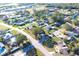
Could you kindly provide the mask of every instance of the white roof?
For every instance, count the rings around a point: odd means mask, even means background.
[[[59,31],[56,31],[52,33],[57,36],[58,35],[62,32]]]
[[[0,42],[0,47],[4,47],[4,44]]]
[[[4,37],[4,39],[8,38],[12,36],[12,34],[8,33],[6,33]]]
[[[72,38],[70,37],[69,36],[67,40],[70,40]]]
[[[12,43],[16,42],[16,37],[13,37],[10,39]]]

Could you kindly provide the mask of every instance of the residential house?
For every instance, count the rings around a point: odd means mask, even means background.
[[[54,25],[59,26],[62,24],[58,22],[55,22]]]
[[[30,43],[26,43],[25,45],[24,43],[23,52],[27,54],[25,55],[32,56],[36,55],[36,49],[34,48],[35,47],[30,44]]]
[[[60,50],[60,54],[61,53],[66,56],[67,54],[68,56],[68,47],[67,46],[63,46]]]
[[[3,39],[6,40],[10,39],[13,35],[10,33],[6,33],[5,35],[4,33]]]
[[[76,19],[77,16],[79,16],[79,13],[77,13],[73,15],[72,18],[72,19]]]
[[[8,19],[7,15],[0,15],[0,20],[3,20]]]
[[[15,25],[21,26],[27,23],[29,23],[29,21],[27,20],[23,21],[19,20],[16,22],[12,24]]]
[[[79,27],[75,27],[77,28],[74,28],[74,32],[78,34],[79,34]]]
[[[30,18],[29,21],[29,22],[33,22],[34,20],[34,18]]]
[[[44,21],[44,23],[48,23],[49,22],[47,18],[45,18]]]
[[[50,39],[52,37],[47,36],[49,35],[44,34],[40,34],[41,38],[39,40],[40,43],[42,43]]]
[[[46,30],[52,30],[52,26],[51,25],[47,25],[46,28]]]
[[[10,33],[6,33],[3,37],[3,40],[4,44],[7,44],[11,46],[16,46],[17,44],[16,37],[14,36]]]
[[[68,48],[64,42],[59,41],[58,44],[58,45],[60,48],[59,49],[60,53],[62,53],[64,55],[68,55]]]
[[[63,34],[60,30],[58,30],[52,33],[57,37],[64,39],[68,37],[67,36]]]
[[[16,37],[14,35],[11,39],[10,37],[10,45],[13,46],[17,46],[17,44]]]

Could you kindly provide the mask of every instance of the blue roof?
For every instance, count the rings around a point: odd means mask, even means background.
[[[23,52],[27,52],[35,47],[31,45],[29,45],[29,46],[24,48],[23,51]]]
[[[19,21],[12,24],[18,25],[22,25],[30,22],[27,20],[26,19],[23,23],[23,21]]]
[[[60,26],[62,24],[58,22],[55,22],[56,27],[57,26]]]
[[[48,40],[50,37],[46,35],[42,35],[39,41],[40,43],[44,43],[43,42]]]
[[[49,22],[47,18],[45,18],[44,21],[46,23],[48,23]]]
[[[34,18],[30,18],[29,20],[30,22],[34,21]]]
[[[79,13],[77,13],[71,17],[73,18],[71,19],[75,19],[78,15],[79,17]]]

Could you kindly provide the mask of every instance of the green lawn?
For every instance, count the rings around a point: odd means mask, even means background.
[[[57,30],[50,30],[49,33],[51,33],[51,34]]]
[[[61,41],[63,40],[57,37],[53,37],[53,40],[57,42],[57,41]]]
[[[24,30],[24,32],[28,33],[28,34],[34,38],[35,38],[35,36],[32,31],[33,30]]]
[[[14,30],[13,30],[10,32],[14,35],[18,34],[20,33]]]
[[[44,47],[50,52],[51,52],[55,50],[53,46],[53,48],[49,48],[45,46]]]
[[[43,27],[43,29],[45,33],[45,34],[49,35],[49,34],[45,27]]]

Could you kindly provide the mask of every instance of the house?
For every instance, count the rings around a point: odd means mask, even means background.
[[[57,37],[62,38],[64,39],[68,37],[67,36],[63,34],[60,30],[58,30],[52,33]]]
[[[59,41],[58,44],[59,49],[58,47],[59,54],[60,53],[64,55],[68,55],[68,48],[64,42]]]
[[[3,37],[4,40],[6,40],[10,39],[13,35],[10,33],[6,33]]]
[[[44,23],[48,23],[49,22],[47,18],[45,18],[44,21]]]
[[[56,23],[53,25],[59,26],[62,24],[58,22],[54,22]]]
[[[79,34],[79,27],[75,27],[77,28],[74,28],[74,32],[78,34]]]
[[[73,15],[72,18],[72,19],[76,19],[77,16],[79,16],[79,13],[77,13]]]
[[[48,25],[50,24],[45,23],[46,29],[49,30],[56,29],[56,27],[54,26]]]
[[[66,31],[66,33],[65,34],[69,37],[65,38],[70,41],[72,41],[77,40],[73,37],[75,36],[79,36],[75,33],[70,31]]]
[[[26,55],[33,56],[35,52],[34,49],[35,48],[31,45],[29,45],[29,46],[23,49],[23,52],[27,53],[26,54]]]
[[[70,31],[66,31],[65,33],[67,36],[67,38],[66,39],[70,41],[72,41],[77,40],[73,37],[79,36],[75,33]]]
[[[41,38],[39,40],[40,43],[42,43],[50,39],[52,37],[47,36],[49,35],[44,34],[40,34]]]
[[[34,18],[30,18],[29,21],[29,22],[33,22],[34,20]]]
[[[10,45],[16,45],[16,41],[17,43],[16,38],[14,35],[11,39],[10,37]]]
[[[17,43],[16,39],[17,38],[10,33],[7,33],[3,36],[3,40],[4,44],[9,44],[10,46],[15,45],[16,45],[16,41]]]
[[[36,49],[34,48],[35,47],[30,44],[30,43],[26,43],[25,45],[24,43],[23,52],[27,54],[26,55],[32,56],[36,55]]]
[[[47,25],[46,28],[46,30],[52,30],[52,26],[51,25]]]
[[[8,18],[16,18],[21,17],[21,15],[12,15]]]
[[[2,37],[4,32],[4,31],[1,30],[0,33],[0,37]]]
[[[57,42],[58,46],[62,47],[66,45],[64,42],[60,41]]]
[[[40,21],[37,21],[38,25],[40,26],[44,25],[44,22]]]
[[[0,15],[0,20],[3,20],[8,19],[7,15]]]
[[[51,7],[53,8],[48,8],[49,13],[50,12],[54,12],[58,9]]]
[[[67,40],[71,41],[75,41],[76,39],[73,37],[68,37]]]
[[[66,56],[67,54],[68,56],[68,47],[64,46],[60,49],[60,53],[61,53]]]
[[[13,25],[16,25],[21,26],[27,23],[29,23],[29,21],[27,20],[23,21],[19,20],[18,21],[13,23]]]
[[[54,23],[54,19],[48,18],[49,20],[48,19],[49,23]]]
[[[4,47],[5,46],[1,41],[0,43],[0,47]]]
[[[0,31],[0,35],[1,35],[3,31]]]
[[[70,31],[66,31],[65,34],[70,37],[75,36],[73,35],[78,35],[75,33]]]

